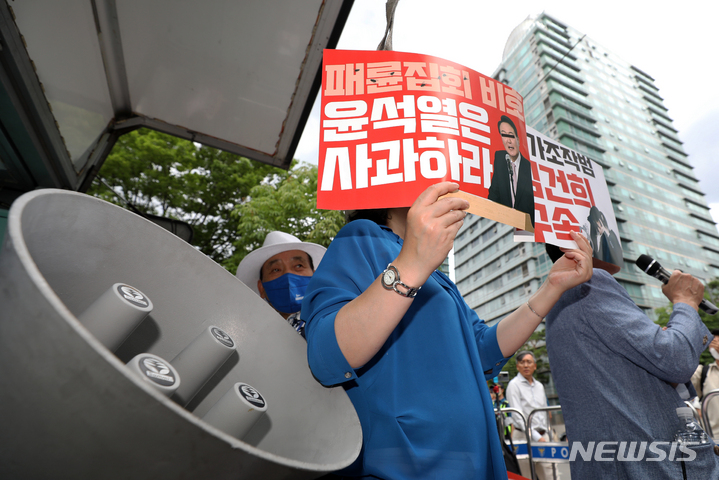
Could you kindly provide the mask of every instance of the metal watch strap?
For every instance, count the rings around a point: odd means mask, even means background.
[[[398,269],[390,263],[387,267],[382,274],[381,283],[384,288],[388,290],[393,290],[397,293],[405,297],[414,298],[417,294],[421,287],[414,288],[407,285],[401,281]],[[391,285],[384,282],[384,277],[388,270],[392,270],[394,272],[395,278]],[[405,291],[398,289],[398,285],[406,289]]]

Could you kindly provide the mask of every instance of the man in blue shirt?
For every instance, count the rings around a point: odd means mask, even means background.
[[[622,286],[606,271],[595,268],[591,280],[565,292],[546,318],[546,338],[548,354],[566,425],[567,438],[570,444],[570,465],[572,477],[584,480],[677,478],[700,479],[719,478],[719,467],[712,443],[689,447],[672,445],[675,433],[681,427],[675,409],[685,405],[674,386],[688,382],[696,368],[701,352],[708,346],[711,335],[697,313],[705,289],[700,281],[690,275],[675,271],[662,291],[675,306],[665,331],[636,306]],[[547,244],[547,251],[551,258],[556,258],[557,248]]]

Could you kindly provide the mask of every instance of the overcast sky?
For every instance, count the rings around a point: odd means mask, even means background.
[[[718,1],[644,2],[607,0],[594,3],[561,0],[497,2],[485,2],[477,0],[399,0],[394,23],[393,50],[437,56],[461,64],[490,77],[500,63],[505,43],[512,30],[529,16],[544,11],[558,20],[585,34],[596,43],[653,77],[685,148],[712,211],[715,221],[719,222],[719,56]],[[356,0],[337,49],[375,50],[385,31],[385,0]],[[318,158],[319,122],[319,95],[294,157],[316,165]]]

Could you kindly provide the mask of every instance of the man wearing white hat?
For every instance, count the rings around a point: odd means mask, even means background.
[[[327,248],[316,244],[303,242],[293,235],[278,231],[273,231],[267,234],[262,247],[251,252],[241,261],[236,274],[238,278],[262,298],[266,300],[304,338],[304,322],[300,317],[300,311],[306,288],[314,272],[315,266],[319,264]]]

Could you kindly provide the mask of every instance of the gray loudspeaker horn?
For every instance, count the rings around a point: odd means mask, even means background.
[[[306,343],[281,317],[239,280],[179,238],[128,211],[86,195],[49,188],[24,194],[11,207],[0,263],[0,478],[145,479],[175,478],[250,479],[310,479],[348,465],[358,456],[362,441],[359,421],[351,403],[342,388],[324,388],[314,380],[306,362]],[[155,389],[124,366],[137,354],[146,352],[167,359],[174,359],[204,329],[212,325],[226,331],[238,348],[184,409]],[[116,282],[128,282],[152,299],[153,310],[113,355],[76,318]],[[267,399],[268,410],[241,441],[201,419],[238,381],[254,386]]]

